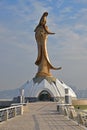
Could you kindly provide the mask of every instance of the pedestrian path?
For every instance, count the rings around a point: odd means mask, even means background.
[[[0,130],[85,130],[85,128],[80,126],[71,120],[70,120],[64,116],[63,115],[59,115],[56,109],[56,105],[58,105],[54,102],[36,102],[34,103],[29,103],[27,107],[26,105],[26,109],[23,115],[22,116],[18,116],[14,118],[0,124]]]

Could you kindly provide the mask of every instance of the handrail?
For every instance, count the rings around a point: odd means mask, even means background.
[[[70,105],[62,104],[58,104],[57,107],[58,112],[61,114],[62,114],[75,121],[79,124],[84,125],[86,128],[87,126],[87,111],[82,110],[78,109],[75,109],[74,106]]]
[[[0,109],[0,122],[4,121],[8,121],[7,120],[19,115],[22,115],[23,113],[23,105],[16,105],[18,106],[13,106],[6,108]]]

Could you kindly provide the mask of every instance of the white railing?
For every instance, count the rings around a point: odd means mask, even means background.
[[[59,113],[60,114],[67,116],[68,118],[73,120],[77,122],[79,126],[79,124],[86,126],[84,127],[87,127],[87,112],[83,111],[79,109],[75,109],[74,106],[67,104],[58,104],[57,106],[57,110]]]
[[[83,110],[78,109],[80,110],[76,109],[77,115],[78,124],[81,124],[87,127],[87,112]]]
[[[16,116],[24,114],[23,113],[23,105],[17,105],[19,106],[14,106],[2,109],[0,109],[0,122],[4,121],[8,121],[7,120],[15,117]]]

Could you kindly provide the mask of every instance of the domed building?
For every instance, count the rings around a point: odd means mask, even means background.
[[[73,99],[77,98],[76,97],[76,95],[74,91],[68,86],[63,82],[62,82],[57,79],[56,80],[55,82],[52,82],[46,79],[39,79],[38,82],[34,83],[36,82],[32,79],[30,82],[28,81],[20,88],[23,89],[24,89],[24,95],[27,101],[31,101],[29,102],[36,101],[60,101],[60,100],[64,101],[65,99],[65,94],[66,96],[65,89],[68,89],[69,92],[68,93],[69,96]]]

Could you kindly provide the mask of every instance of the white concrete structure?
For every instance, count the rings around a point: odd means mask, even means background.
[[[33,79],[31,81],[24,84],[21,88],[25,89],[24,90],[24,95],[25,97],[29,97],[30,101],[31,99],[38,100],[59,100],[60,98],[63,99],[65,98],[65,88],[68,88],[69,90],[69,96],[73,97],[71,98],[76,98],[76,95],[74,91],[68,86],[64,83],[60,81],[59,81],[57,78],[55,82],[49,82],[48,80],[44,79],[42,81],[38,82],[35,83]]]

